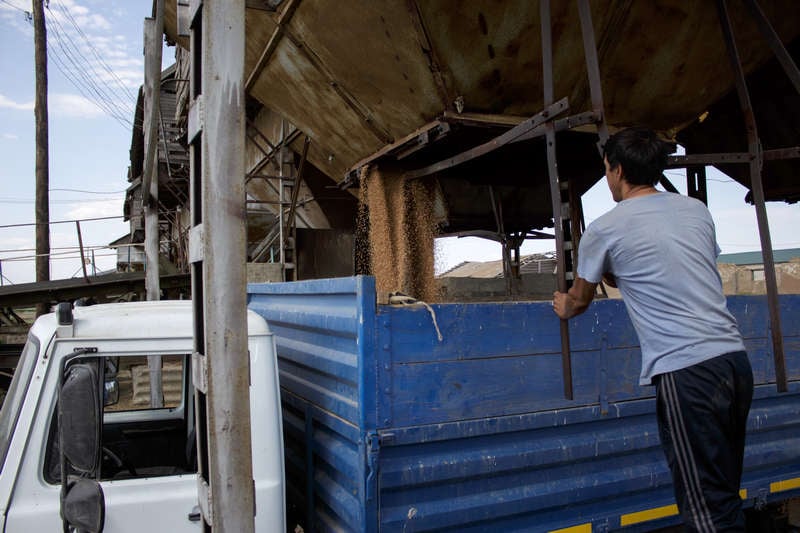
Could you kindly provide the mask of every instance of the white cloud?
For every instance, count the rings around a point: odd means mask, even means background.
[[[77,23],[85,31],[101,30],[106,31],[111,29],[111,23],[102,15],[92,11],[87,7],[79,4],[71,0],[61,0],[61,4],[70,12]]]
[[[15,134],[9,133],[3,133],[2,136],[3,139],[10,140],[18,140],[19,138],[19,136]]]
[[[121,216],[123,209],[123,198],[99,202],[95,202],[82,204],[76,203],[73,208],[67,212],[67,219],[77,219],[81,220],[90,218],[94,218],[116,216]]]
[[[85,118],[94,118],[104,115],[104,111],[93,102],[82,96],[73,94],[52,94],[49,98],[49,108],[53,114],[64,117]]]
[[[34,101],[26,102],[16,102],[5,96],[0,93],[0,108],[7,108],[19,110],[24,110],[28,111],[34,109]]]

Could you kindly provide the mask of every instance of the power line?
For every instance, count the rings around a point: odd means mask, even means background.
[[[27,18],[28,17],[32,16],[30,12],[19,7],[13,4],[6,0],[0,0],[3,3],[26,14]]]
[[[59,224],[73,224],[76,222],[81,222],[105,220],[119,219],[126,218],[123,214],[118,216],[95,217],[93,218],[77,219],[54,221],[49,222],[50,225]],[[35,226],[40,223],[25,223],[5,225],[0,225],[0,229],[19,227]],[[127,218],[133,219],[144,217],[143,215],[131,215]]]
[[[77,31],[93,54],[105,71],[111,75],[111,76],[128,95],[131,99],[135,99],[136,95],[133,94],[130,89],[117,75],[114,71],[105,61],[91,42],[87,36],[79,26],[77,22],[65,4],[59,2],[61,9],[66,15],[72,25]]]
[[[49,55],[54,61],[55,66],[80,93],[84,98],[93,103],[110,116],[119,122],[123,127],[128,128],[129,124],[115,114],[113,110],[108,108],[108,104],[103,104],[92,98],[87,92],[91,89],[86,86],[76,77],[65,63],[64,59],[55,52],[55,48],[50,48],[53,53]]]
[[[132,122],[126,115],[132,114],[133,106],[130,101],[126,103],[124,110],[120,108],[120,101],[124,102],[125,98],[120,98],[116,91],[102,80],[93,63],[88,60],[61,23],[58,16],[48,8],[51,15],[50,19],[53,23],[51,27],[51,48],[56,66],[79,91],[83,97],[92,102],[126,128],[132,127]]]
[[[61,191],[82,193],[91,194],[118,194],[123,193],[128,191],[124,189],[122,190],[110,191],[94,191],[77,189],[65,188],[50,188],[49,190],[52,192],[57,191]]]
[[[103,82],[103,87],[99,86],[96,81],[102,81],[101,77],[94,66],[94,62],[90,62],[85,56],[79,47],[72,38],[71,34],[62,25],[57,15],[50,18],[54,23],[57,37],[66,42],[65,52],[67,52],[74,65],[79,68],[79,73],[83,74],[85,79],[94,87],[99,89],[106,101],[114,105],[118,104],[111,99],[115,96],[114,89],[110,88],[107,83]],[[89,69],[94,77],[89,76]],[[132,95],[128,94],[128,98],[133,99]],[[48,10],[52,15],[54,12],[48,8]],[[106,88],[111,94],[106,93]]]
[[[49,204],[63,204],[88,203],[113,202],[118,201],[124,201],[125,198],[113,197],[111,198],[90,199],[60,200],[49,200]],[[35,202],[35,199],[19,198],[14,198],[0,197],[0,204],[30,204]]]

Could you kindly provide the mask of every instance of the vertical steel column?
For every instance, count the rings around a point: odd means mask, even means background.
[[[691,167],[687,167],[687,192],[688,196],[698,199],[707,205],[708,203],[706,170],[705,166],[693,166]]]
[[[599,139],[599,146],[602,147],[608,139],[609,135],[605,119],[599,63],[589,0],[578,0],[579,15],[581,24],[585,56],[593,110],[600,116],[597,128]]]
[[[726,0],[717,0],[718,15],[730,62],[733,70],[736,87],[746,127],[750,160],[751,189],[755,206],[761,243],[770,319],[777,390],[781,392],[787,392],[787,383],[778,297],[777,284],[771,240],[763,190],[762,175],[763,159],[761,146],[744,73],[740,60],[728,13]]]
[[[158,200],[159,187],[158,172],[158,125],[160,113],[160,98],[163,24],[164,18],[164,0],[157,0],[154,4],[154,18],[145,19],[144,26],[145,81],[144,92],[144,111],[145,123],[144,127],[145,145],[143,180],[142,190],[145,220],[145,286],[148,300],[160,300],[160,271],[159,266],[160,242]],[[163,408],[161,356],[148,356],[148,361],[151,408]]]
[[[246,220],[244,152],[245,144],[244,44],[245,0],[205,0],[192,2],[192,109],[190,113],[190,129],[192,176],[192,227],[190,241],[196,352],[193,357],[193,380],[195,384],[199,466],[198,495],[206,531],[245,533],[254,531],[255,503],[250,426],[246,293]]]
[[[287,282],[285,263],[286,259],[285,248],[285,241],[286,223],[284,211],[285,199],[284,182],[285,178],[284,174],[286,154],[286,148],[285,144],[286,138],[286,123],[285,119],[281,119],[280,139],[279,148],[277,155],[279,161],[278,168],[278,214],[279,234],[278,239],[279,247],[279,261],[281,266],[282,280]]]
[[[568,292],[566,251],[564,240],[564,220],[561,184],[559,178],[557,164],[555,129],[551,120],[544,123],[549,177],[552,206],[558,268],[557,283],[559,292]],[[554,100],[552,38],[550,0],[540,0],[541,37],[542,41],[544,107],[551,105]],[[572,381],[569,327],[567,320],[560,319],[560,330],[562,349],[562,374],[564,389],[564,394],[567,399],[573,399],[573,386]]]

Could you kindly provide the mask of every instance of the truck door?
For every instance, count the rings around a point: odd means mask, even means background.
[[[91,507],[98,498],[103,530],[110,533],[151,531],[198,532],[200,526],[197,503],[193,405],[189,391],[189,349],[179,350],[155,341],[136,341],[138,346],[151,344],[150,349],[133,351],[118,340],[104,343],[79,342],[66,340],[56,342],[43,399],[37,410],[37,428],[32,431],[7,516],[6,532],[55,531],[62,529],[61,511],[62,471],[66,471],[69,485],[80,479],[89,500],[77,504]],[[59,435],[59,391],[64,392],[58,377],[81,365],[94,370],[97,401],[95,407],[70,399],[61,403],[76,411],[62,425],[71,427]],[[73,441],[89,442],[98,439],[96,464],[62,466],[62,446],[67,452]],[[147,355],[162,356],[164,408],[151,409]],[[75,432],[92,433],[78,422],[82,409],[88,418],[92,409],[97,409],[96,436]],[[91,492],[99,488],[99,495]]]

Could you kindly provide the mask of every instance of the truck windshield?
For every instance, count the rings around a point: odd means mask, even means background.
[[[11,383],[0,411],[0,465],[4,465],[11,439],[34,367],[39,349],[39,342],[35,337],[29,336],[21,354]]]

